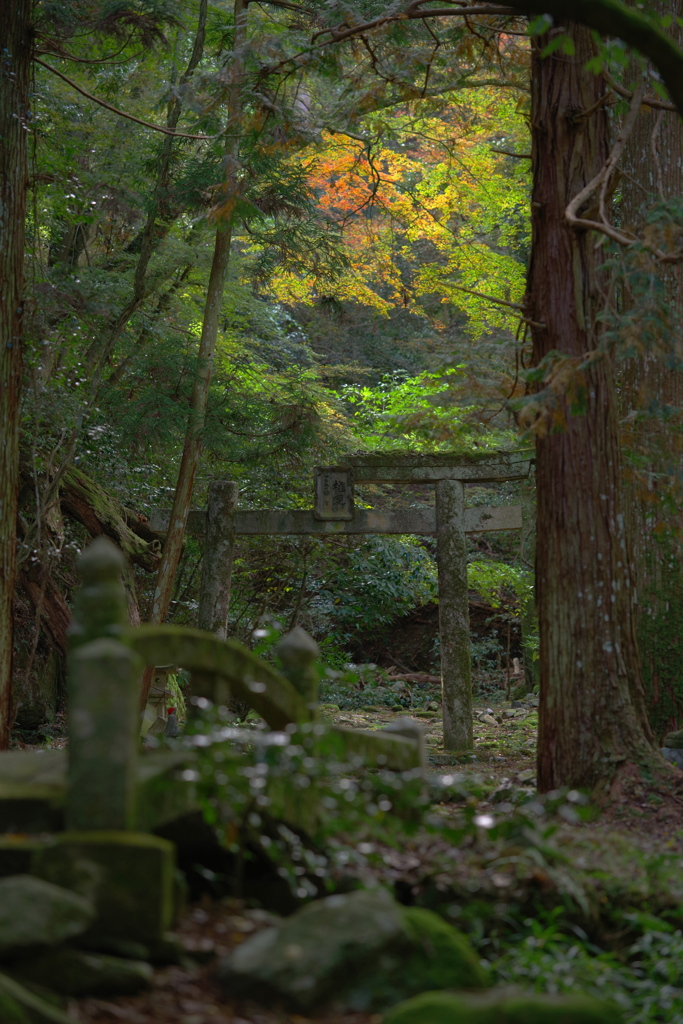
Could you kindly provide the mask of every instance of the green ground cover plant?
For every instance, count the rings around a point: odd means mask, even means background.
[[[560,791],[541,797],[525,783],[496,789],[487,777],[472,772],[434,773],[427,788],[419,775],[365,770],[358,764],[340,762],[312,726],[285,734],[269,734],[253,724],[235,729],[223,709],[205,706],[195,715],[184,743],[197,753],[196,774],[206,816],[239,859],[265,855],[298,902],[355,886],[388,886],[408,903],[433,909],[469,935],[496,984],[517,986],[553,995],[579,991],[612,1000],[623,1010],[625,1024],[675,1024],[682,1011],[683,891],[676,852],[659,852],[615,833],[594,830],[599,813],[579,791]]]

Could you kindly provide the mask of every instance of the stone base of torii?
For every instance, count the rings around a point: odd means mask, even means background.
[[[522,529],[521,506],[465,507],[465,484],[526,479],[530,468],[530,454],[516,452],[465,460],[462,454],[437,453],[430,455],[380,453],[350,457],[343,465],[316,469],[314,510],[238,510],[238,484],[221,479],[210,483],[207,510],[189,512],[187,532],[205,539],[198,625],[226,639],[235,536],[239,535],[368,534],[436,535],[437,551],[444,749],[455,752],[473,749],[472,703],[466,533]],[[433,484],[435,488],[435,508],[378,511],[353,508],[354,483]],[[160,512],[151,515],[151,529],[164,533],[169,513]]]

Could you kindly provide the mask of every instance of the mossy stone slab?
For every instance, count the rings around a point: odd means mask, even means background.
[[[36,852],[32,866],[33,874],[85,896],[95,905],[96,918],[84,938],[96,946],[98,940],[120,940],[155,945],[163,940],[173,921],[175,856],[173,843],[144,833],[99,831],[95,832],[66,832],[56,836],[51,844]]]
[[[396,1006],[385,1015],[383,1024],[623,1024],[624,1018],[619,1009],[612,1003],[579,993],[561,996],[493,990],[484,995],[438,991],[426,992]]]
[[[326,757],[332,754],[341,762],[359,762],[373,767],[377,766],[399,772],[415,770],[423,767],[420,743],[401,734],[387,730],[370,731],[331,724],[321,736],[321,741],[324,745]]]
[[[18,751],[0,752],[0,834],[19,834],[36,835],[59,832],[64,829],[64,809],[67,787],[67,750],[61,749],[52,751]],[[141,754],[137,763],[137,783],[135,829],[139,831],[151,831],[186,814],[198,806],[194,784],[179,777],[179,769],[192,764],[192,753],[161,750]]]
[[[36,837],[19,834],[0,835],[0,878],[12,875],[30,874],[31,865],[34,854],[45,845],[46,840]]]
[[[0,833],[16,833],[37,834],[54,831],[63,828],[67,765],[66,750],[51,750],[47,751],[0,751]]]
[[[683,749],[683,730],[679,730],[668,733],[664,738],[663,746],[667,748],[671,748],[679,750]]]
[[[150,964],[141,961],[91,953],[67,947],[56,949],[12,965],[12,974],[21,982],[39,984],[61,994],[74,997],[92,996],[97,997],[134,995],[150,987],[152,982],[153,970]]]

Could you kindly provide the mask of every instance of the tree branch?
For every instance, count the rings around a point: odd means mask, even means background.
[[[629,100],[633,99],[633,93],[623,85],[619,84],[607,70],[604,68],[602,73],[605,80],[611,89],[619,95]],[[677,112],[677,108],[674,103],[670,103],[652,96],[643,96],[641,103],[654,109]]]
[[[525,308],[523,305],[500,299],[492,296],[466,287],[451,283],[449,286],[461,291],[484,299],[491,302],[524,312]]]
[[[485,15],[489,16],[498,15],[509,16],[515,13],[509,6],[480,5],[461,7],[431,8],[424,10],[420,10],[415,3],[411,3],[405,11],[384,15],[359,25],[351,26],[346,25],[321,30],[312,36],[313,41],[322,36],[329,34],[330,38],[323,45],[338,42],[392,22],[440,17],[478,15]]]
[[[296,4],[288,2],[288,0],[255,0],[262,6],[267,4],[304,14],[310,17],[313,13],[311,10]],[[244,7],[247,7],[252,0],[247,0]]]
[[[150,123],[124,111],[91,94],[55,68],[34,56],[33,60],[61,79],[86,98],[121,117],[125,118],[152,130],[175,137],[203,141],[212,141],[222,136],[224,131],[211,136],[205,135],[183,133]]]
[[[353,26],[344,25],[334,29],[325,29],[315,34],[312,39],[328,34],[330,38],[304,52],[309,52],[363,33],[386,24],[404,20],[473,15],[496,15],[509,16],[515,13],[519,16],[548,13],[560,22],[579,22],[607,36],[620,38],[649,59],[658,71],[680,115],[683,116],[683,49],[646,15],[618,0],[509,0],[506,6],[482,5],[466,7],[419,9],[419,4],[426,0],[415,0],[404,11],[384,16]],[[301,54],[287,60],[296,60]]]
[[[495,147],[491,146],[493,147],[489,147],[491,152],[495,154],[499,154],[506,155],[520,159],[532,159],[532,153],[519,153],[512,151]]]

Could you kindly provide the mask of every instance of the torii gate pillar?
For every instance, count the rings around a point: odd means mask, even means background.
[[[471,656],[465,525],[464,484],[459,480],[443,479],[436,482],[436,523],[440,637],[444,750],[469,750],[473,748]]]

